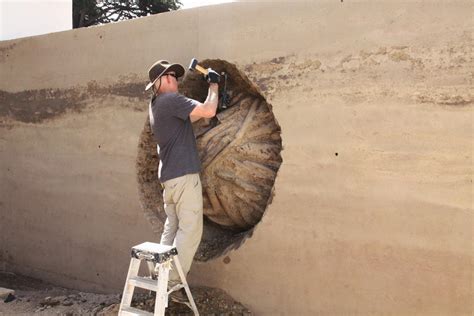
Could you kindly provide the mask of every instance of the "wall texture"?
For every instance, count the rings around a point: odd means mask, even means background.
[[[147,95],[143,92],[148,66],[158,59],[167,59],[187,64],[192,57],[224,59],[236,65],[254,82],[271,106],[282,131],[283,161],[275,183],[273,202],[249,239],[237,250],[210,262],[195,264],[190,277],[192,283],[220,287],[260,315],[424,314],[465,315],[473,313],[473,102],[473,3],[467,0],[430,3],[425,1],[350,2],[324,1],[316,3],[238,3],[180,11],[121,23],[0,42],[0,217],[0,268],[52,281],[65,286],[102,292],[121,291],[126,274],[130,246],[146,240],[157,241],[141,211],[137,191],[135,164],[138,140],[147,116]]]

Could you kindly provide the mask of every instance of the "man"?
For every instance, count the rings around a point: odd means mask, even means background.
[[[208,95],[204,103],[186,97],[178,93],[178,78],[184,75],[184,67],[178,64],[171,64],[167,61],[159,60],[148,69],[150,82],[145,90],[152,88],[153,96],[149,105],[150,122],[154,139],[157,143],[157,148],[160,159],[158,176],[164,188],[163,197],[167,219],[165,223],[160,243],[167,245],[175,245],[178,251],[178,256],[185,275],[189,270],[201,239],[203,226],[203,212],[202,189],[199,173],[201,168],[194,134],[191,123],[201,118],[210,118],[215,115],[218,103],[218,87],[219,75],[209,68],[209,75],[205,77],[209,84]],[[188,302],[185,293],[183,289],[170,294],[171,300],[179,302]],[[170,274],[170,288],[180,282],[179,275],[174,267]]]

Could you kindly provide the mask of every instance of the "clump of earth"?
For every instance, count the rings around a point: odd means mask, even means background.
[[[11,289],[15,291],[14,295],[0,301],[0,315],[28,315],[32,314],[45,315],[62,315],[66,316],[81,315],[87,315],[108,316],[117,315],[120,303],[121,293],[113,294],[101,294],[82,292],[57,286],[32,278],[11,273],[0,272],[0,287]],[[240,303],[236,301],[221,289],[206,287],[192,287],[191,290],[199,311],[201,315],[251,315],[250,310]],[[153,313],[154,303],[154,293],[151,294],[147,291],[136,292],[131,306]],[[186,305],[170,302],[165,315],[194,315]]]

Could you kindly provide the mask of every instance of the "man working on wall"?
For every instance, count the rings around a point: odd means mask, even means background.
[[[153,64],[148,71],[150,81],[145,90],[152,88],[153,94],[149,109],[150,123],[154,139],[157,143],[157,148],[160,159],[158,175],[164,189],[163,198],[167,219],[165,223],[160,243],[167,245],[175,245],[178,251],[178,256],[185,275],[188,273],[201,239],[203,226],[203,212],[202,189],[199,175],[200,169],[200,163],[194,134],[191,123],[201,118],[210,118],[215,115],[218,103],[218,87],[219,75],[211,69],[205,79],[209,84],[208,95],[204,103],[186,97],[178,93],[178,78],[184,75],[184,67],[178,64],[171,64],[167,61],[161,60]],[[172,300],[178,302],[188,302],[183,288],[182,289],[170,294]],[[178,283],[180,279],[176,269],[172,269],[170,276],[170,288]]]

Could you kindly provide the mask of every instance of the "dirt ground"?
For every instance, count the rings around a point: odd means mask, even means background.
[[[87,293],[55,286],[36,279],[11,273],[0,272],[0,287],[16,290],[12,301],[6,302],[4,298],[0,302],[0,315],[62,315],[66,316],[81,315],[89,315],[108,316],[117,315],[120,301],[121,294],[103,294]],[[191,290],[201,315],[251,315],[250,311],[241,304],[235,301],[227,294],[219,289],[204,287],[193,287]],[[147,292],[135,293],[132,306],[151,312],[153,311],[154,297]],[[194,315],[187,306],[171,302],[165,315]]]

